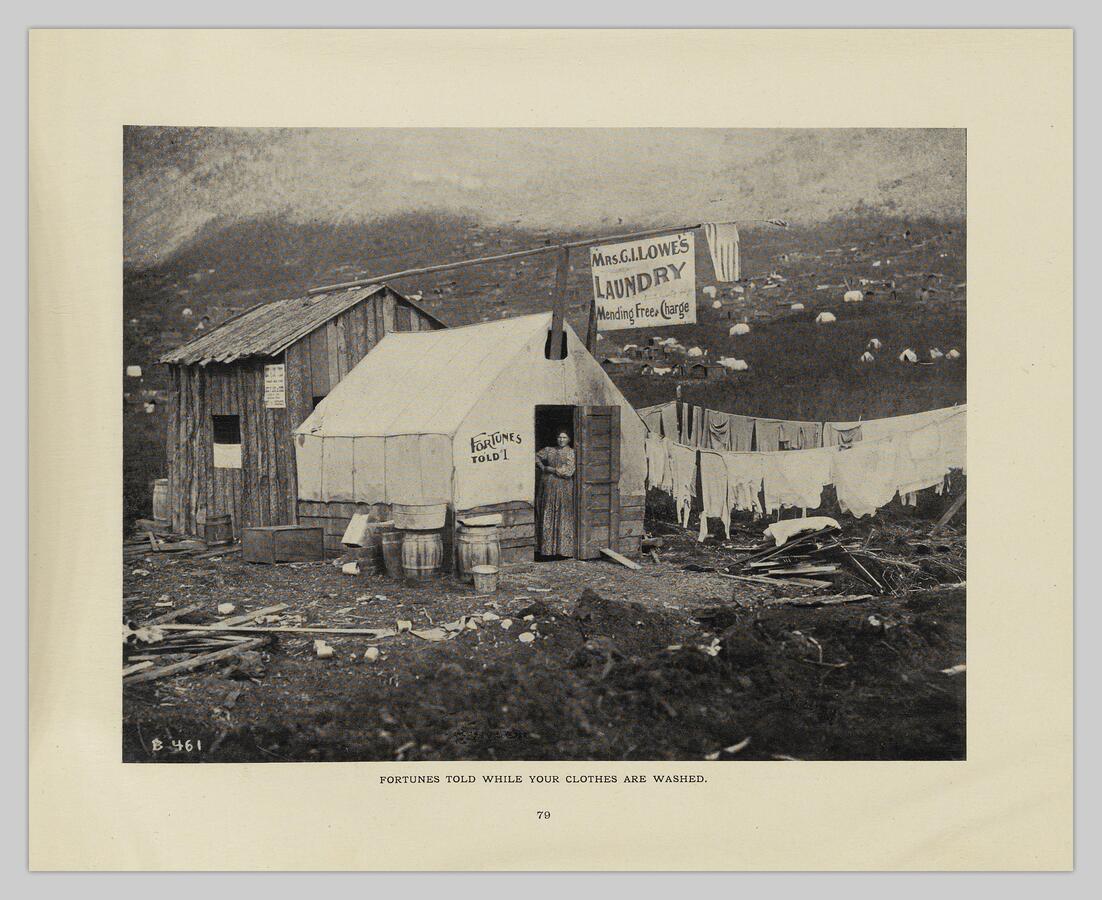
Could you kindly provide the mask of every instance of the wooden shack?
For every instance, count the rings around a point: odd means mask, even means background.
[[[171,369],[167,442],[168,502],[172,530],[186,534],[198,534],[209,516],[230,515],[236,537],[243,527],[296,524],[298,494],[293,433],[321,401],[387,333],[429,331],[446,327],[440,320],[385,284],[270,302],[247,309],[160,358]]]

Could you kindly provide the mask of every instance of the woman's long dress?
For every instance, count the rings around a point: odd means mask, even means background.
[[[537,500],[537,517],[539,525],[539,550],[541,554],[551,556],[573,556],[575,551],[574,490],[575,458],[574,450],[569,447],[548,447],[537,452],[537,458],[549,467],[540,472],[540,491]]]

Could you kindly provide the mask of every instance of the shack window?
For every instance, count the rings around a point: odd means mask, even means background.
[[[241,444],[240,417],[236,415],[212,415],[212,425],[214,468],[220,468],[241,469]]]

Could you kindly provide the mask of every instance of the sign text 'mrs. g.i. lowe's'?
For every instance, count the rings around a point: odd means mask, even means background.
[[[695,246],[692,232],[671,235],[591,248],[591,262],[598,331],[696,323],[695,280]]]

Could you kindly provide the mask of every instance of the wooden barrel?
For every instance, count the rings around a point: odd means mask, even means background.
[[[441,531],[431,531],[416,530],[402,532],[401,557],[404,577],[414,580],[426,580],[439,576],[443,568],[444,551]]]
[[[385,530],[380,533],[380,543],[384,566],[387,575],[391,578],[397,580],[403,576],[402,557],[402,532],[393,528],[389,530]]]
[[[232,542],[233,538],[232,521],[230,515],[208,516],[204,526],[204,540],[209,545],[218,545]]]
[[[152,518],[158,522],[167,522],[169,518],[168,505],[168,478],[163,478],[152,481]]]
[[[479,565],[500,566],[501,559],[499,530],[497,526],[473,526],[462,524],[457,527],[455,553],[459,580],[470,583],[473,579],[472,569]]]

